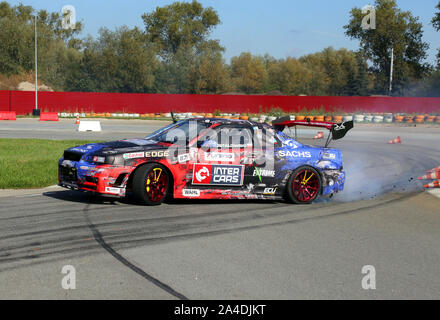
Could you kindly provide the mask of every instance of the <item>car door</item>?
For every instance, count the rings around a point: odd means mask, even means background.
[[[247,153],[241,161],[246,164],[245,177],[245,182],[251,193],[255,195],[274,196],[280,193],[277,177],[276,162],[276,151],[280,143],[274,134],[274,129],[268,125],[264,124],[259,124],[252,127],[253,139],[253,147],[251,152]]]
[[[229,190],[231,196],[238,193],[242,192],[246,187],[245,175],[246,167],[242,162],[243,157],[252,150],[252,132],[250,127],[246,126],[231,124],[225,124],[215,128],[210,136],[205,138],[204,142],[199,144],[197,162],[194,164],[192,185],[201,188],[210,190],[214,193],[221,193],[223,196],[225,190]]]

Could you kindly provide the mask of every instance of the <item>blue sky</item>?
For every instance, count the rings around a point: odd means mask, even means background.
[[[368,4],[373,4],[374,0],[272,0],[198,0],[205,6],[212,6],[218,13],[223,23],[212,33],[212,38],[219,39],[221,43],[226,49],[225,57],[228,62],[231,57],[246,51],[256,54],[263,54],[267,53],[277,58],[283,58],[287,56],[298,57],[302,55],[319,51],[329,46],[337,48],[343,47],[354,50],[358,49],[358,42],[348,39],[344,34],[343,26],[348,23],[350,9],[354,7],[362,7]],[[162,6],[175,2],[172,0],[23,0],[7,2],[15,5],[21,2],[39,9],[46,9],[50,11],[60,11],[64,5],[73,5],[76,9],[78,19],[84,22],[85,28],[83,35],[89,34],[96,36],[100,27],[106,27],[113,29],[122,25],[143,27],[141,16],[144,12],[150,12],[158,6]],[[424,26],[424,40],[430,44],[428,62],[434,63],[437,50],[440,46],[440,33],[436,33],[430,22],[434,14],[434,9],[439,0],[396,0],[401,9],[411,11],[414,15],[419,17]]]

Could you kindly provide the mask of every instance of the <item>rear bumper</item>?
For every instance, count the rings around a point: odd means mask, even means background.
[[[324,195],[328,195],[337,193],[344,190],[345,181],[346,177],[345,171],[337,170],[323,170],[322,172],[323,180],[322,182],[323,186],[322,190],[323,190],[322,194]]]

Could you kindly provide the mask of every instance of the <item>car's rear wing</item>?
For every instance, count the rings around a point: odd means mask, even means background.
[[[326,147],[330,144],[331,140],[338,140],[344,138],[348,131],[354,128],[354,122],[350,121],[339,124],[331,122],[313,121],[309,119],[303,120],[297,120],[293,117],[288,116],[280,118],[272,122],[273,127],[278,130],[283,131],[286,127],[290,128],[295,126],[295,134],[297,139],[297,132],[296,130],[297,126],[304,126],[320,128],[324,128],[330,131],[330,133],[327,139]]]

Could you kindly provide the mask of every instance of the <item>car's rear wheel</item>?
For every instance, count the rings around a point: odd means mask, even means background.
[[[317,170],[311,167],[300,167],[293,172],[288,182],[287,191],[288,199],[296,204],[309,204],[313,202],[319,195],[321,190],[322,182],[321,177]]]
[[[154,206],[162,204],[168,194],[171,179],[166,168],[159,164],[147,164],[137,170],[134,175],[133,182],[133,192],[137,200],[146,205]]]

